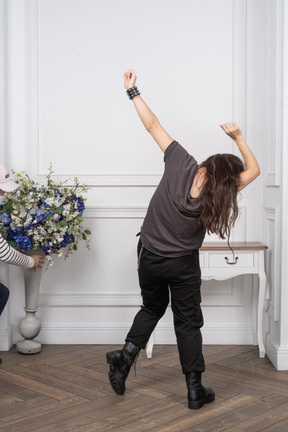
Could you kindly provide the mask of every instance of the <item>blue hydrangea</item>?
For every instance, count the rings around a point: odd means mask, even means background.
[[[35,216],[35,220],[39,223],[43,223],[46,219],[49,213],[49,211],[45,210],[44,210],[40,207],[36,212]]]
[[[73,199],[77,205],[77,211],[78,211],[80,215],[82,215],[85,209],[84,199],[82,198],[81,198],[74,196]]]
[[[64,235],[63,240],[60,246],[63,247],[65,247],[73,242],[75,238],[73,234],[64,233],[66,234]]]
[[[42,202],[40,206],[41,209],[45,209],[50,208],[50,205],[45,202]]]
[[[30,238],[28,236],[24,235],[19,235],[19,233],[15,240],[16,245],[22,250],[30,250],[32,247],[32,242]]]
[[[17,247],[23,251],[30,250],[32,246],[32,239],[28,236],[27,235],[25,231],[22,227],[16,227],[15,230],[9,230],[7,237],[7,239],[11,239],[14,240],[16,248]]]
[[[1,221],[4,223],[4,226],[9,226],[9,225],[11,222],[11,218],[8,214],[4,212],[4,214],[3,212],[0,216]]]
[[[49,255],[49,248],[45,246],[42,246],[41,248],[43,251],[45,255]]]
[[[30,224],[25,224],[25,230],[27,231],[31,230],[34,226],[32,222],[28,223]]]

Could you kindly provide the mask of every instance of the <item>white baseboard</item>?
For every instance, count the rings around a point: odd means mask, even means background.
[[[126,338],[130,325],[125,325],[114,327],[105,327],[81,324],[70,326],[57,325],[53,326],[42,324],[41,332],[36,339],[43,344],[122,344]],[[220,327],[212,326],[206,326],[202,328],[203,342],[205,344],[249,345],[253,345],[253,340],[251,326],[235,325],[227,324]],[[159,325],[154,334],[154,344],[176,344],[176,340],[173,326],[163,326]],[[23,338],[19,334],[17,326],[14,327],[13,341],[15,343]]]
[[[270,360],[274,366],[276,370],[288,370],[288,346],[281,347],[272,339],[271,335],[268,335],[267,340],[267,355]]]
[[[11,324],[8,329],[4,329],[0,330],[0,351],[9,351],[13,344],[13,327]]]

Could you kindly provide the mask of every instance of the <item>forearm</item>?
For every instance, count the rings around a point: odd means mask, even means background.
[[[23,254],[19,252],[10,246],[0,233],[0,260],[7,263],[27,268],[32,268],[34,264],[34,260],[30,257]]]
[[[255,172],[256,173],[260,174],[260,168],[258,163],[253,153],[247,144],[245,140],[242,135],[241,136],[234,139],[235,142],[243,158],[244,162],[246,166],[246,170],[250,170]]]
[[[159,124],[159,122],[157,118],[144,101],[141,97],[142,96],[136,96],[132,100],[138,115],[142,122],[145,128],[149,131],[158,124]]]
[[[256,159],[254,155],[248,146],[239,128],[236,123],[227,123],[220,126],[229,137],[232,138],[238,147],[241,154],[244,160],[246,167],[244,171],[240,173],[239,180],[239,191],[245,187],[255,179],[260,173],[260,168]]]
[[[242,136],[234,140],[238,147],[240,151],[244,161],[246,168],[240,175],[239,181],[239,191],[244,188],[258,177],[260,173],[260,168],[256,159],[254,155],[250,149]]]
[[[135,86],[136,78],[135,72],[129,69],[124,75],[124,86],[126,89],[127,94],[132,100],[138,114],[138,115],[147,131],[148,131],[159,146],[164,153],[173,140],[169,134],[165,131],[154,114],[142,99],[138,90]]]

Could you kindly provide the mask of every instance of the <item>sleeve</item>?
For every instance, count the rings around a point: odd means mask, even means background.
[[[11,247],[3,237],[0,233],[0,260],[7,263],[19,266],[26,268],[31,268],[34,266],[34,262],[33,258],[25,255],[19,252],[15,249]]]
[[[189,167],[196,162],[194,158],[194,157],[189,154],[177,141],[173,141],[167,148],[164,154],[165,170],[165,171],[185,169],[188,165]]]

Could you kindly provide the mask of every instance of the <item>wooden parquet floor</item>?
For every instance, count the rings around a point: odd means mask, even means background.
[[[3,362],[0,366],[0,432],[61,432],[73,431],[78,432],[133,432],[149,431],[156,432],[218,432],[222,431],[235,432],[249,431],[284,432],[288,431],[288,372],[277,372],[267,358],[258,359],[258,348],[251,346],[204,346],[204,353],[206,364],[206,372],[203,377],[203,383],[213,387],[216,393],[216,400],[197,411],[187,409],[187,392],[184,378],[181,372],[176,346],[154,346],[153,359],[147,359],[143,350],[137,363],[136,377],[132,369],[126,383],[126,392],[124,396],[117,396],[110,387],[107,376],[108,366],[105,361],[105,352],[121,347],[113,345],[50,345],[42,347],[41,353],[29,356],[18,354],[14,347],[8,352],[0,352]]]

